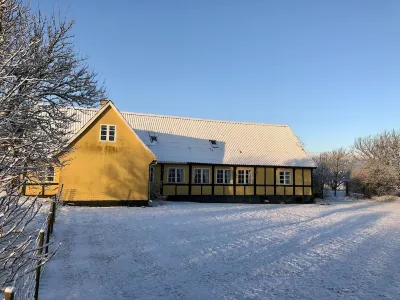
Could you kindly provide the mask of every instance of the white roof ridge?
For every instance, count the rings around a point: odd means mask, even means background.
[[[289,127],[289,125],[285,124],[270,124],[266,123],[250,122],[237,121],[219,120],[212,119],[196,118],[177,116],[163,115],[155,114],[143,113],[131,112],[127,112],[121,111],[121,113],[126,114],[142,116],[155,117],[167,118],[176,119],[192,120],[197,121],[204,121],[208,122],[227,123],[233,124],[250,125],[268,126],[285,127]]]
[[[199,121],[213,122],[222,123],[226,123],[248,125],[274,126],[279,127],[290,127],[289,125],[285,124],[279,124],[263,123],[255,122],[237,121],[221,120],[209,119],[201,118],[197,118],[178,116],[167,115],[155,114],[145,113],[133,112],[121,111],[122,114],[138,115],[139,116],[158,117],[176,119],[192,120]],[[95,108],[75,107],[71,107],[78,110],[84,110],[93,111],[97,112],[100,109]]]

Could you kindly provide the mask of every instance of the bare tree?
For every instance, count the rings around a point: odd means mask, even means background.
[[[324,200],[325,196],[325,185],[329,184],[328,183],[328,180],[330,176],[326,161],[326,155],[323,153],[318,156],[314,157],[313,158],[314,162],[316,163],[317,167],[313,172],[312,174],[313,178],[313,189],[317,196]]]
[[[379,195],[392,192],[400,188],[400,131],[393,130],[391,131],[386,131],[380,134],[361,138],[357,138],[354,144],[354,149],[355,155],[361,166],[356,175],[362,184],[365,191],[369,196],[374,195]]]
[[[12,280],[30,257],[27,245],[32,242],[31,233],[26,233],[29,224],[35,219],[40,208],[35,199],[29,199],[21,196],[21,188],[30,175],[51,165],[61,166],[63,162],[55,155],[64,149],[70,133],[68,129],[72,122],[76,122],[75,115],[66,110],[65,106],[76,106],[92,107],[105,96],[104,88],[98,81],[97,76],[87,65],[85,59],[80,57],[74,49],[72,30],[73,22],[52,15],[49,19],[39,13],[35,14],[23,0],[0,0],[0,237],[0,288]]]
[[[351,152],[343,148],[339,148],[331,151],[324,154],[324,159],[326,166],[328,170],[328,175],[327,182],[333,191],[334,189],[334,195],[337,196],[337,189],[342,185],[349,181],[352,167],[352,156]]]

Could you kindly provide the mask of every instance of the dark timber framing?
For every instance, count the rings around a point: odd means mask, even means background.
[[[160,192],[161,196],[163,193],[163,189],[164,183],[163,185],[164,175],[164,165],[162,162],[160,165]]]
[[[237,168],[235,165],[233,168],[233,194],[236,195],[236,184],[237,186],[236,179],[236,172]]]
[[[189,188],[188,194],[191,195],[192,195],[192,164],[189,164],[189,186],[188,190]]]
[[[312,196],[313,191],[312,186],[312,178],[313,168],[280,166],[247,165],[231,165],[213,164],[187,163],[188,169],[188,179],[187,183],[172,183],[164,182],[165,170],[165,163],[160,163],[160,193],[163,194],[164,190],[163,186],[174,186],[172,192],[178,196],[179,187],[188,187],[186,195],[197,197],[198,196],[229,196],[229,191],[227,195],[226,187],[234,187],[231,196],[244,197],[242,196],[250,197],[255,196],[259,197],[266,196],[290,197],[301,196],[308,197]],[[205,183],[197,184],[193,183],[193,168],[198,165],[201,166],[208,165],[211,172],[211,176],[209,176],[209,183]],[[220,184],[216,183],[217,178],[216,171],[217,171],[216,167],[233,168],[233,179],[231,183],[224,183]],[[254,174],[252,177],[253,182],[248,184],[246,183],[238,183],[237,178],[238,174],[237,169],[238,167],[243,168],[253,168]],[[292,182],[288,185],[281,184],[278,182],[279,178],[278,170],[279,168],[290,170],[292,173]],[[304,171],[306,169],[310,170],[311,174],[310,183],[305,185]],[[268,181],[268,169],[273,169],[273,177],[271,181]],[[296,172],[301,172],[301,181],[296,182]],[[216,186],[222,187],[222,190],[219,195],[215,195],[216,190]],[[283,193],[278,196],[277,191],[278,186],[283,188]],[[197,186],[200,190],[194,195],[192,186]],[[311,195],[305,195],[305,188],[311,188]],[[243,187],[243,193],[237,194],[237,187]],[[273,193],[267,194],[267,187],[273,187]],[[264,178],[262,181],[258,180],[257,179],[258,174],[263,174]],[[256,190],[263,186],[264,193],[259,194]],[[253,193],[249,194],[249,190],[245,189],[248,187],[253,187]],[[293,192],[289,194],[288,188],[292,187]],[[298,195],[296,192],[296,188],[301,188]],[[207,187],[207,193],[205,193],[204,187]],[[302,190],[302,195],[299,194]],[[173,162],[171,165],[175,165]]]

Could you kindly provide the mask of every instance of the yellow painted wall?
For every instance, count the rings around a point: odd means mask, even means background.
[[[304,195],[312,195],[312,191],[311,187],[304,187]]]
[[[254,167],[237,167],[237,171],[248,169],[252,171],[252,183],[245,186],[236,186],[236,195],[257,195],[274,195],[275,191],[273,186],[256,186],[255,191],[253,183],[255,179],[256,184],[264,184],[265,171],[267,175],[266,180],[267,184],[273,185],[274,181],[274,169],[272,168],[256,167],[256,178],[254,178]],[[289,196],[294,195],[303,195],[303,187],[297,187],[293,190],[293,177],[296,185],[302,185],[302,169],[295,169],[294,177],[292,173],[293,169],[291,168],[277,168],[276,179],[277,188],[276,191],[276,195],[285,195]],[[214,195],[234,195],[234,186],[217,185],[216,181],[216,173],[218,169],[230,169],[233,175],[233,167],[227,166],[215,166],[214,171],[214,181],[215,185],[214,190]],[[192,195],[212,195],[212,187],[210,186],[203,185],[203,190],[201,193],[201,185],[194,184],[194,168],[209,168],[211,175],[212,167],[208,165],[192,165]],[[286,170],[291,172],[291,184],[286,186],[279,186],[279,170]],[[185,183],[188,183],[189,179],[188,177],[189,167],[188,165],[176,165],[164,164],[164,181],[167,180],[167,167],[180,167],[184,168],[185,178]],[[174,195],[175,188],[167,188],[164,185],[165,195]],[[182,188],[178,194],[181,195],[189,195],[189,188],[185,189]],[[311,182],[310,176],[311,174],[310,170],[304,169],[305,181],[307,182],[306,177],[308,173],[309,182]],[[307,193],[311,194],[311,192],[307,190]],[[156,171],[156,179],[158,173]]]
[[[311,170],[309,169],[304,169],[304,185],[311,185]]]
[[[285,195],[293,195],[293,187],[291,186],[285,186]]]
[[[212,186],[208,186],[204,185],[202,187],[202,195],[212,195]]]
[[[272,185],[274,184],[274,168],[267,168],[267,184]]]
[[[192,195],[201,195],[201,186],[199,185],[192,185],[191,190]]]
[[[236,186],[236,195],[244,195],[244,186]]]
[[[234,187],[232,186],[224,186],[224,191],[225,195],[234,195]]]
[[[175,185],[167,185],[169,186],[164,186],[163,189],[163,195],[175,195]]]
[[[295,184],[298,185],[303,185],[302,178],[302,169],[295,169]]]
[[[67,154],[62,157],[63,161],[68,161],[68,165],[62,168],[60,175],[60,183],[64,185],[62,198],[67,201],[82,200],[90,201],[93,200],[148,200],[148,187],[149,165],[155,157],[148,151],[129,127],[113,108],[109,107],[97,118],[73,144],[74,149],[71,153]],[[116,125],[116,142],[108,142],[100,141],[100,124],[105,124]]]
[[[262,184],[262,185],[264,184],[265,172],[265,168],[261,167],[257,167],[256,170],[256,184]]]
[[[277,186],[276,189],[276,195],[284,195],[285,193],[285,187],[283,186]]]
[[[259,195],[265,195],[265,187],[263,186],[257,186],[256,189],[256,194]]]
[[[296,187],[295,190],[295,194],[298,195],[303,195],[303,187]]]
[[[179,186],[178,184],[177,189],[177,195],[188,195],[189,193],[189,186]]]
[[[217,195],[224,195],[224,186],[215,186],[214,189],[214,194]]]
[[[248,195],[254,195],[254,186],[245,186],[245,194]]]
[[[266,189],[266,194],[269,195],[273,195],[275,194],[274,187],[272,186],[267,186]]]

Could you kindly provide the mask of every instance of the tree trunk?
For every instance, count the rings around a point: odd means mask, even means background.
[[[334,190],[334,195],[336,198],[337,194],[337,187],[335,187]]]

